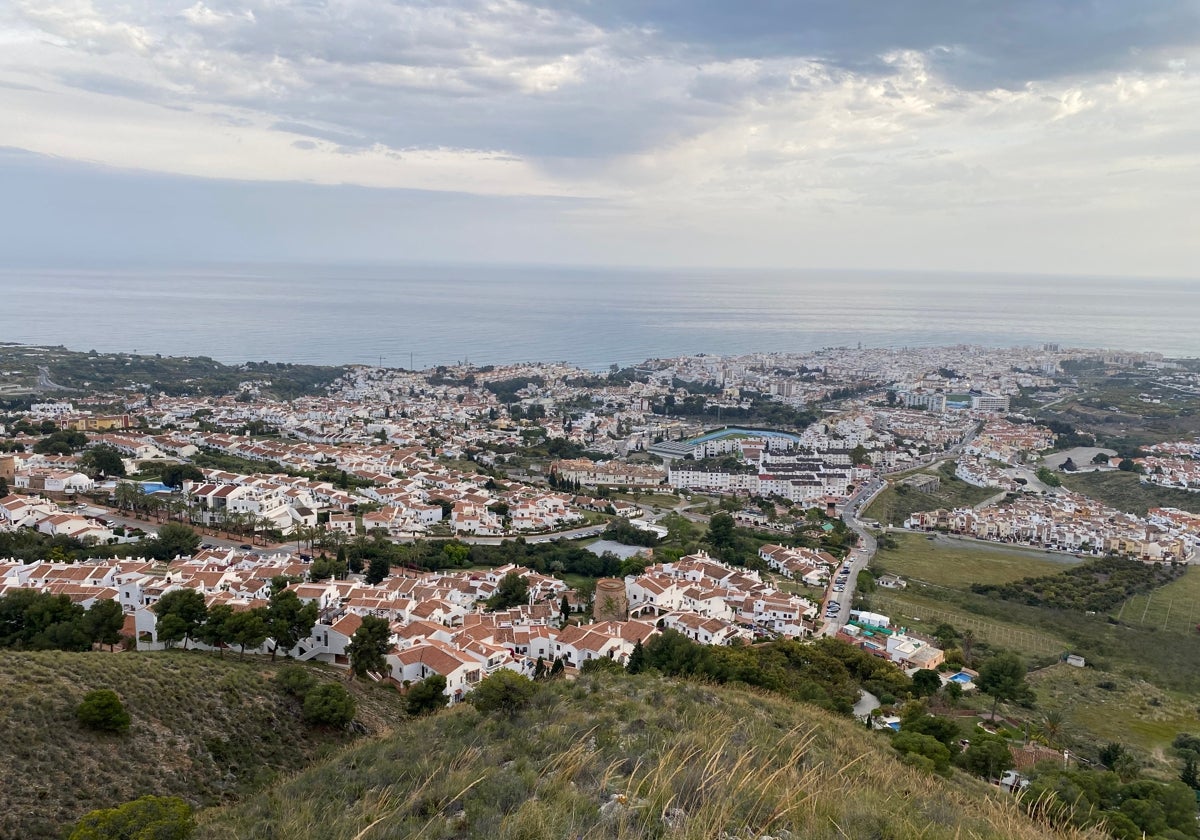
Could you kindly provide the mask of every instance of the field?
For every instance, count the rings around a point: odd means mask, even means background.
[[[897,544],[895,548],[880,549],[872,562],[874,572],[888,572],[928,584],[965,590],[972,583],[1000,584],[1031,576],[1052,574],[1062,570],[1066,564],[1075,562],[1072,557],[939,535],[891,532],[887,536]]]
[[[872,518],[883,524],[901,525],[911,515],[919,511],[959,507],[971,507],[997,495],[1000,491],[996,488],[978,488],[954,477],[954,462],[946,462],[937,471],[923,470],[940,478],[941,485],[935,493],[926,493],[898,483],[893,483],[879,495],[863,513],[864,518]]]
[[[1070,489],[1095,499],[1116,509],[1144,516],[1150,507],[1174,507],[1192,512],[1200,513],[1200,494],[1182,490],[1140,483],[1138,475],[1132,472],[1104,471],[1061,475],[1063,484]]]
[[[1032,714],[1018,710],[1014,717],[1027,718],[1034,724],[1052,710],[1063,713],[1063,740],[1070,745],[1083,735],[1094,743],[1120,742],[1139,749],[1150,763],[1172,776],[1176,761],[1164,762],[1166,751],[1177,732],[1200,732],[1200,717],[1194,701],[1188,696],[1166,691],[1144,680],[1101,672],[1091,668],[1075,668],[1062,663],[1036,672],[1029,677],[1038,697],[1037,708]]]
[[[1195,637],[1197,624],[1200,620],[1200,568],[1190,566],[1182,578],[1164,586],[1148,595],[1137,595],[1127,600],[1114,615],[1125,624],[1155,628]]]
[[[0,837],[58,838],[63,828],[91,809],[116,806],[144,794],[179,795],[198,806],[233,801],[257,790],[280,775],[292,774],[351,740],[349,735],[312,729],[301,721],[299,703],[274,687],[269,679],[278,666],[262,659],[219,658],[207,653],[177,651],[158,653],[0,653],[0,766],[20,770],[0,788]],[[74,718],[74,710],[87,690],[109,687],[117,692],[133,720],[128,734],[102,735],[83,730]],[[375,731],[383,731],[400,717],[397,692],[371,684],[354,687],[362,724]],[[326,680],[338,677],[316,666],[313,672]]]

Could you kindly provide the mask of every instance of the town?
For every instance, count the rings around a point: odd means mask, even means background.
[[[350,668],[354,640],[366,623],[385,622],[385,665],[370,675],[404,689],[437,673],[454,703],[498,668],[532,676],[554,666],[571,673],[602,657],[625,665],[640,644],[668,629],[704,646],[834,636],[914,671],[942,665],[940,641],[856,604],[855,589],[874,552],[874,536],[896,527],[1070,553],[1167,564],[1192,562],[1200,536],[1200,517],[1169,506],[1129,514],[1057,485],[1064,470],[1135,470],[1146,483],[1198,489],[1195,442],[1161,441],[1117,466],[1100,448],[1083,465],[1060,459],[1052,470],[1042,459],[1060,434],[1022,412],[1070,394],[1072,369],[1085,361],[1158,370],[1176,386],[1196,381],[1159,356],[1043,346],[1036,348],[833,349],[810,353],[668,359],[600,374],[563,364],[446,367],[417,371],[362,366],[348,368],[320,394],[273,399],[270,378],[252,375],[223,397],[154,393],[139,384],[27,404],[6,414],[0,443],[0,531],[36,533],[47,541],[45,557],[0,559],[0,597],[25,589],[65,597],[86,609],[106,600],[120,605],[124,643],[145,651],[178,645],[286,656]],[[884,528],[864,512],[882,492],[930,494],[949,478],[992,492],[972,507],[918,510]],[[312,619],[296,638],[274,638],[265,617],[284,592],[309,608]],[[527,561],[533,547],[568,544],[591,551],[589,575]],[[227,633],[166,609],[183,592],[199,600],[202,615],[255,615]],[[381,547],[431,547],[437,562],[404,563]],[[688,526],[704,538],[668,546],[673,523]],[[734,529],[755,535],[751,548],[732,549]],[[880,586],[904,587],[904,579],[881,577]]]

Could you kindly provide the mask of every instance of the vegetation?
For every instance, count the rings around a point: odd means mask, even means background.
[[[809,645],[785,639],[751,647],[714,647],[696,644],[674,630],[666,630],[646,642],[636,665],[630,664],[631,672],[654,671],[667,675],[700,678],[719,683],[736,683],[772,691],[792,699],[808,702],[831,711],[849,714],[863,688],[877,694],[907,696],[912,690],[911,681],[895,666],[847,644],[831,639],[823,639]]]
[[[386,619],[371,615],[363,616],[362,622],[351,638],[346,650],[353,673],[361,679],[371,673],[383,673],[386,669],[386,654],[390,647],[390,626]]]
[[[195,827],[191,807],[179,797],[152,796],[144,796],[116,808],[96,810],[84,816],[67,835],[67,840],[186,840],[191,837]]]
[[[300,702],[274,685],[275,666],[264,658],[244,662],[200,652],[108,653],[24,652],[4,651],[0,659],[0,765],[22,768],[20,783],[5,784],[0,812],[0,836],[37,840],[62,837],[63,829],[91,810],[112,808],[142,795],[179,796],[195,807],[229,802],[257,790],[277,776],[294,773],[351,737],[342,731],[305,725]],[[87,729],[77,722],[76,709],[90,691],[115,687],[132,723],[121,738]],[[403,713],[395,691],[375,685],[348,685],[358,705],[357,719],[373,732],[392,725]],[[306,667],[318,683],[341,680],[321,668]]]
[[[123,733],[130,728],[131,718],[115,692],[109,689],[97,689],[87,693],[76,710],[76,718],[80,724],[89,729],[98,732]]]
[[[302,718],[306,723],[338,729],[346,727],[354,718],[356,711],[355,700],[341,683],[322,683],[310,689],[304,696],[302,708]]]
[[[909,533],[891,533],[886,548],[882,543],[871,565],[876,574],[891,573],[913,580],[945,586],[966,588],[973,583],[999,584],[1061,570],[1063,565],[1059,558],[1048,556],[1044,552],[946,536]]]
[[[420,716],[433,713],[445,707],[448,699],[445,694],[446,682],[445,677],[439,674],[433,674],[420,682],[410,687],[405,696],[406,706],[409,716]]]
[[[1200,493],[1174,488],[1169,488],[1142,482],[1138,475],[1130,472],[1117,470],[1113,471],[1077,473],[1063,478],[1064,484],[1071,490],[1086,495],[1114,508],[1144,517],[1151,507],[1173,507],[1200,514]]]
[[[806,706],[727,687],[606,673],[582,676],[575,682],[530,683],[528,702],[511,714],[505,709],[485,712],[470,702],[408,723],[393,735],[350,749],[243,804],[201,814],[197,837],[251,839],[299,836],[319,840],[383,837],[519,838],[553,840],[569,837],[686,840],[724,836],[794,836],[821,840],[848,837],[976,838],[980,840],[1101,837],[1097,832],[1060,831],[1030,821],[1011,797],[998,795],[960,773],[945,780],[900,763],[884,737]]]
[[[1000,491],[996,488],[978,488],[954,476],[955,462],[946,462],[935,472],[941,484],[935,493],[926,493],[904,484],[895,482],[881,492],[863,513],[864,517],[874,519],[882,524],[900,525],[914,513],[942,508],[971,507],[994,496]]]
[[[1148,779],[1122,780],[1117,773],[1101,770],[1056,768],[1040,768],[1034,775],[1023,799],[1055,824],[1083,827],[1103,826],[1109,835],[1120,840],[1141,840],[1145,838],[1193,838],[1197,836],[1195,791],[1180,781],[1165,783]]]
[[[5,369],[21,372],[30,383],[36,380],[36,365],[46,365],[51,380],[67,388],[106,391],[147,386],[150,393],[221,396],[238,393],[242,382],[256,382],[261,393],[281,399],[291,399],[323,392],[332,381],[345,372],[345,368],[263,362],[251,362],[235,366],[225,365],[205,357],[170,357],[116,353],[78,352],[59,347],[33,348],[16,345],[2,345],[0,349],[0,359]]]
[[[1179,566],[1160,564],[1147,564],[1121,558],[1096,558],[1057,574],[1038,577],[1029,577],[1007,584],[973,584],[971,590],[978,594],[1022,602],[1030,605],[1093,612],[1110,610],[1132,595],[1149,591],[1179,578],[1185,569]]]
[[[65,595],[56,596],[31,589],[18,589],[0,598],[0,648],[13,648],[27,650],[53,650],[88,651],[96,644],[114,645],[120,640],[124,617],[119,605],[112,601],[98,601],[88,610],[74,603]]]

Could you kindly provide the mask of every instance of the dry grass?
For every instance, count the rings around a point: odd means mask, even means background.
[[[1031,822],[1012,799],[962,775],[946,781],[897,762],[885,737],[817,710],[753,692],[656,679],[607,676],[545,686],[529,709],[512,720],[482,716],[468,705],[406,725],[388,737],[349,749],[243,804],[203,813],[198,837],[240,840],[302,836],[311,840],[368,840],[386,838],[500,838],[504,840],[630,840],[781,836],[812,838],[998,838],[1097,837],[1101,835],[1055,831]]]
[[[349,742],[348,735],[313,730],[300,721],[298,702],[275,689],[270,680],[275,667],[266,661],[179,651],[158,653],[0,653],[0,765],[15,772],[0,788],[0,837],[59,837],[62,829],[90,810],[120,804],[144,794],[179,795],[198,806],[233,801],[266,785],[283,773],[292,773]],[[131,730],[122,737],[85,732],[74,720],[74,709],[88,690],[109,687],[117,692],[132,717]],[[384,721],[397,718],[393,696],[375,693],[373,686],[359,689],[361,718],[378,731]]]

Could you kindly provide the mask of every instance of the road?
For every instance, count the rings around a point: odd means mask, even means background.
[[[156,534],[159,527],[163,524],[154,520],[138,519],[112,508],[95,505],[87,505],[78,511],[83,515],[100,518],[112,524],[130,528],[139,528],[150,534]],[[237,548],[242,545],[250,544],[245,537],[224,538],[200,532],[202,544],[223,548]],[[254,546],[257,551],[285,551],[292,550],[290,546],[295,544],[284,543],[277,545]]]
[[[40,391],[70,390],[51,381],[49,377],[49,369],[44,366],[37,366],[38,373],[36,389]]]
[[[840,568],[850,565],[848,577],[841,592],[835,592],[832,580],[826,592],[826,597],[822,604],[822,615],[825,615],[830,604],[835,603],[840,607],[836,615],[828,619],[818,635],[834,636],[848,621],[858,573],[866,569],[877,550],[877,540],[866,528],[860,520],[859,515],[888,484],[883,478],[877,476],[848,500],[842,511],[841,518],[859,537],[858,544],[850,553]],[[977,425],[961,442],[931,458],[930,463],[938,463],[958,457],[966,446],[973,440],[981,427]]]
[[[858,544],[849,554],[840,568],[845,569],[849,564],[849,573],[842,592],[835,592],[833,580],[828,586],[821,613],[825,615],[831,603],[839,604],[839,613],[827,620],[819,635],[834,636],[848,620],[858,573],[867,568],[877,549],[877,540],[858,519],[859,512],[873,500],[876,495],[886,487],[886,482],[877,476],[848,500],[842,511],[842,521],[859,536]]]

